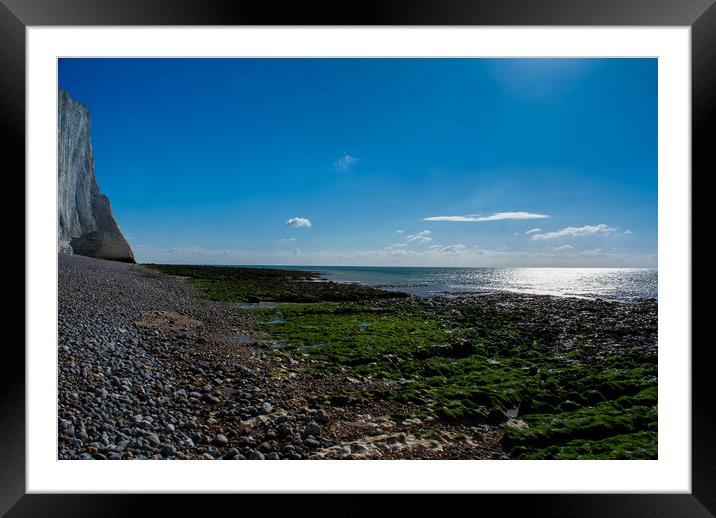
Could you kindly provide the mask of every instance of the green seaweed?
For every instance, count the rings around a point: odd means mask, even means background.
[[[202,287],[205,296],[214,300],[292,302],[271,308],[244,309],[256,318],[257,328],[286,346],[273,354],[289,354],[311,359],[306,365],[308,375],[330,375],[358,379],[333,393],[310,395],[309,399],[342,406],[382,400],[415,404],[417,417],[432,417],[445,422],[471,424],[488,423],[504,427],[503,448],[514,459],[651,459],[657,456],[657,355],[644,353],[639,344],[655,338],[654,307],[639,302],[630,307],[636,316],[645,315],[643,326],[627,326],[615,317],[600,322],[620,308],[604,301],[582,301],[553,308],[550,304],[510,304],[507,309],[490,303],[435,301],[426,304],[417,299],[387,300],[406,296],[359,285],[313,282],[315,273],[264,269],[150,265],[164,273],[188,277]],[[575,339],[565,344],[563,338],[566,328]]]
[[[545,346],[543,337],[529,333],[498,315],[464,315],[460,317],[410,306],[320,303],[287,305],[261,311],[263,319],[280,318],[287,321],[280,326],[263,325],[263,330],[297,350],[303,345],[321,342],[325,345],[301,352],[316,362],[312,368],[316,372],[332,372],[361,379],[384,380],[386,385],[354,391],[348,401],[379,399],[417,403],[420,407],[419,415],[429,415],[445,421],[473,423],[506,423],[509,412],[519,412],[519,419],[529,426],[523,430],[505,426],[504,447],[515,458],[652,458],[656,448],[656,373],[654,364],[636,365],[632,355],[611,354],[602,366],[579,360],[586,342],[577,345],[578,350],[565,353],[554,352]],[[371,321],[371,326],[361,328],[360,322]]]
[[[359,301],[374,298],[392,298],[407,297],[406,293],[388,292],[371,287],[352,283],[312,282],[320,277],[318,273],[305,271],[268,268],[180,265],[145,264],[145,266],[163,273],[187,278],[202,288],[205,297],[211,300],[224,301],[259,302],[268,301],[291,302],[348,301]]]
[[[576,439],[563,444],[554,445],[541,449],[529,449],[522,447],[513,453],[513,457],[523,460],[543,460],[547,459],[564,460],[621,460],[658,459],[657,435],[656,431],[641,431],[636,433],[615,435],[599,440]]]

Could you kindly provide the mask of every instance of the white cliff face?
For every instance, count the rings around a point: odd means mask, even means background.
[[[72,99],[66,91],[60,89],[58,99],[58,247],[60,253],[72,253],[100,258],[134,262],[133,253],[121,232],[112,214],[109,199],[100,192],[94,173],[94,161],[90,136],[90,113],[83,105]]]

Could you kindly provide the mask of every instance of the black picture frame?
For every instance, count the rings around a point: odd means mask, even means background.
[[[253,2],[239,0],[0,0],[0,122],[6,178],[20,178],[25,166],[25,30],[27,26],[66,25],[456,25],[691,26],[692,60],[692,179],[716,171],[709,132],[716,119],[716,0],[438,0],[335,2],[327,5],[293,2],[279,7],[271,2]],[[709,340],[682,345],[692,348],[692,490],[691,494],[483,495],[513,511],[522,507],[532,515],[567,516],[699,517],[716,515],[716,405],[710,383],[714,368]],[[19,340],[5,340],[0,384],[0,516],[129,516],[147,513],[147,495],[25,495],[25,356]],[[163,514],[186,509],[186,499],[173,497],[161,503]]]

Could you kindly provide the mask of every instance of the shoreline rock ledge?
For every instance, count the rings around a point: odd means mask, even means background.
[[[90,134],[90,114],[88,109],[69,95],[65,90],[60,89],[58,93],[58,247],[60,253],[73,254],[133,263],[135,262],[132,250],[123,235],[113,215],[108,197],[101,193],[94,172],[94,160]]]

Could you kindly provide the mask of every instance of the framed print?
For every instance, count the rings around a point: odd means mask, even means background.
[[[524,508],[550,515],[708,516],[714,514],[713,404],[709,389],[710,351],[692,338],[692,171],[713,166],[706,133],[713,119],[716,8],[707,1],[654,4],[635,0],[596,7],[586,2],[525,2],[517,9],[477,2],[385,4],[347,18],[335,11],[289,10],[277,13],[244,3],[182,3],[169,13],[153,2],[131,5],[3,1],[3,109],[7,151],[26,172],[26,342],[3,381],[2,508],[9,516],[139,512],[143,493],[355,492],[360,493],[520,493]]]

